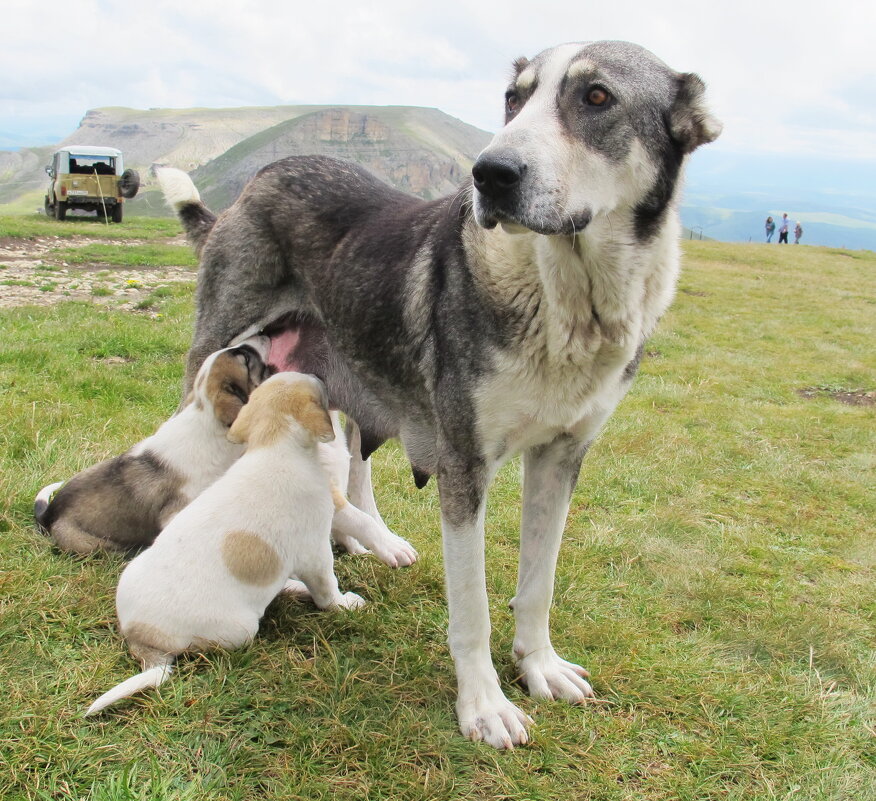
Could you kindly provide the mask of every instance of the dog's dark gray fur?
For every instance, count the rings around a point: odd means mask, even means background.
[[[520,579],[514,605],[519,627],[514,649],[522,679],[534,695],[579,701],[591,693],[581,669],[557,657],[546,634],[555,557],[570,497],[585,449],[630,384],[641,357],[643,343],[671,299],[678,266],[676,198],[684,157],[721,131],[703,104],[703,84],[695,75],[675,73],[647,51],[623,42],[560,46],[517,64],[506,97],[506,125],[474,165],[474,182],[448,198],[427,203],[391,189],[358,166],[322,157],[292,157],[267,166],[254,178],[231,209],[213,221],[200,201],[175,203],[191,239],[201,253],[196,329],[187,370],[189,383],[206,354],[260,329],[276,336],[293,329],[300,339],[284,366],[317,374],[326,384],[332,401],[362,427],[364,454],[388,437],[402,439],[419,485],[436,474],[440,491],[450,609],[450,640],[459,680],[458,714],[464,734],[506,748],[526,741],[527,720],[501,693],[488,654],[489,623],[483,579],[483,516],[485,492],[497,466],[515,452],[524,453],[525,477]]]

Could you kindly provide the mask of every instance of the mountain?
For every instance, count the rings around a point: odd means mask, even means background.
[[[218,209],[227,208],[257,171],[267,164],[289,155],[317,154],[355,161],[397,188],[427,199],[453,192],[466,177],[477,154],[489,141],[492,135],[459,121],[435,109],[408,107],[317,107],[310,112],[286,121],[245,140],[194,172],[192,177],[209,206]]]
[[[225,109],[152,109],[104,108],[88,111],[77,129],[58,145],[83,144],[117,147],[125,153],[125,165],[140,170],[144,190],[128,205],[130,214],[166,215],[170,213],[147,171],[155,163],[181,168],[192,174],[207,203],[219,211],[231,204],[248,179],[268,163],[291,154],[318,153],[358,161],[394,186],[427,199],[454,190],[465,176],[478,152],[486,145],[491,135],[434,109],[414,107],[384,107],[281,106]],[[41,205],[47,179],[43,171],[55,147],[0,151],[0,204],[24,197],[34,208]]]

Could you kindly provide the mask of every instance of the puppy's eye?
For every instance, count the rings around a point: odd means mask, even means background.
[[[516,92],[510,91],[506,93],[505,102],[505,109],[507,114],[512,115],[518,111],[521,105],[520,98]]]
[[[244,404],[248,403],[249,395],[245,389],[234,383],[229,382],[224,385],[225,392],[237,398]]]
[[[607,91],[601,87],[592,87],[585,93],[584,100],[587,105],[598,107],[607,105],[612,96]]]

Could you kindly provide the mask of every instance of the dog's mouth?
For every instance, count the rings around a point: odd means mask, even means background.
[[[510,210],[482,196],[478,191],[474,189],[474,217],[479,226],[489,230],[494,229],[498,224],[504,232],[511,234],[535,233],[547,236],[571,236],[581,233],[591,221],[592,213],[588,210],[578,212],[573,214],[551,207],[533,212]]]

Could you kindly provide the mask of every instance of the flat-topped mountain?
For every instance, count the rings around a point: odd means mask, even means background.
[[[129,214],[170,214],[147,172],[153,163],[174,166],[191,173],[207,204],[219,211],[231,204],[247,181],[262,167],[285,156],[307,154],[329,155],[358,162],[395,187],[428,199],[453,191],[466,177],[475,157],[489,141],[490,134],[432,108],[393,106],[282,106],[221,109],[157,109],[101,108],[88,111],[78,127],[58,145],[83,144],[116,147],[124,153],[126,167],[138,168],[145,183],[140,195],[129,203]],[[0,152],[0,203],[20,199],[41,207],[46,180],[43,170],[54,148],[27,148],[14,152]]]

